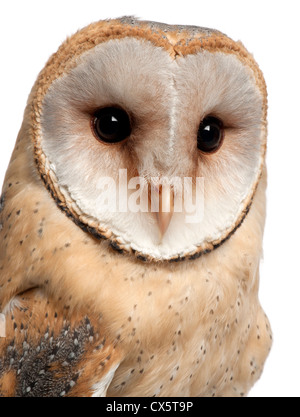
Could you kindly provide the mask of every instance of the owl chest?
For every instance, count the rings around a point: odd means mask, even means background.
[[[245,326],[243,309],[235,301],[236,307],[228,309],[228,299],[222,301],[217,287],[205,289],[191,285],[183,285],[177,291],[167,292],[162,289],[155,292],[155,288],[149,289],[140,306],[136,303],[128,316],[126,325],[121,326],[117,337],[125,351],[125,357],[118,370],[109,389],[108,395],[132,395],[163,396],[180,395],[184,396],[199,395],[205,395],[205,391],[220,378],[226,379],[224,375],[236,366],[238,355],[230,358],[228,353],[233,349],[237,350],[240,343],[240,326]],[[233,300],[236,295],[232,294]]]

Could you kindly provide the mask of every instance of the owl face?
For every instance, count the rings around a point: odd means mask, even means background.
[[[135,254],[144,259],[163,260],[193,258],[218,246],[232,235],[247,214],[260,177],[264,160],[266,129],[266,96],[263,78],[253,59],[240,44],[235,43],[220,33],[199,28],[173,28],[158,24],[150,29],[148,23],[123,19],[93,25],[75,36],[52,57],[39,79],[32,113],[36,159],[40,173],[57,204],[82,228],[95,236],[109,239],[114,248]],[[153,210],[155,200],[159,207]]]

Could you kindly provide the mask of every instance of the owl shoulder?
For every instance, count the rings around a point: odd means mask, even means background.
[[[108,387],[121,360],[122,355],[116,346],[109,340],[101,329],[99,317],[91,314],[84,314],[79,311],[70,311],[70,307],[60,300],[55,301],[48,297],[40,289],[33,289],[14,297],[6,306],[1,314],[2,332],[0,339],[0,396],[6,397],[41,396],[55,397],[62,396],[105,396]]]

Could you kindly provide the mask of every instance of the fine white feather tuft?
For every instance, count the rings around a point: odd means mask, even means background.
[[[106,393],[109,386],[113,378],[116,371],[119,366],[119,364],[117,365],[108,371],[108,372],[102,380],[93,385],[92,390],[94,391],[94,395],[93,393],[92,397],[106,397]]]

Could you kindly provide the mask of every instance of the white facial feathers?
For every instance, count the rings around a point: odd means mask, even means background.
[[[250,68],[245,67],[235,55],[206,51],[173,60],[167,52],[147,41],[129,38],[113,40],[99,45],[79,58],[76,67],[53,83],[44,98],[42,120],[42,147],[60,186],[80,211],[118,238],[120,242],[135,250],[158,259],[167,259],[192,252],[201,244],[222,238],[237,220],[245,208],[245,202],[251,194],[259,176],[261,165],[261,138],[262,98]],[[118,186],[120,169],[127,169],[129,179],[138,175],[149,180],[153,177],[190,177],[195,183],[196,177],[204,178],[204,213],[198,225],[186,223],[186,211],[174,214],[167,232],[160,242],[153,212],[121,212],[99,207],[99,185],[104,177],[111,177]],[[105,145],[96,140],[91,130],[91,115],[96,109],[112,105],[121,107],[129,113],[133,121],[132,135],[126,143],[116,146]],[[221,118],[225,126],[225,140],[218,152],[212,155],[202,155],[197,148],[197,130],[202,119],[209,114]]]

